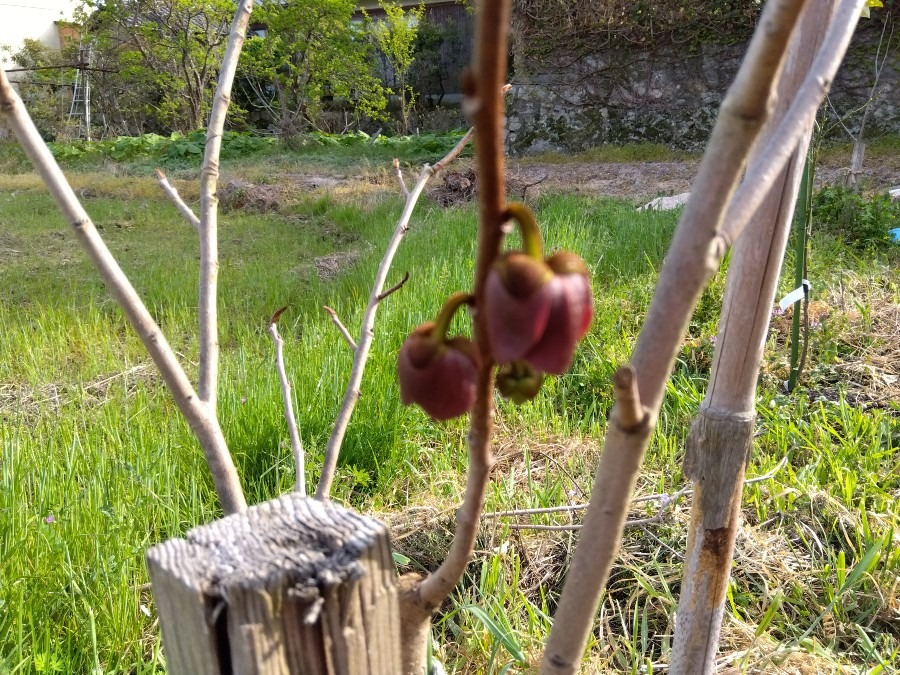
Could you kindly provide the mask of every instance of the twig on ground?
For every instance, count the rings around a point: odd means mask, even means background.
[[[379,302],[383,300],[403,287],[409,279],[409,274],[407,271],[399,282],[378,295],[377,298]]]
[[[294,458],[296,477],[295,491],[306,497],[305,477],[305,455],[298,429],[293,408],[290,384],[285,369],[283,357],[283,340],[278,332],[277,323],[281,314],[289,307],[285,306],[276,311],[271,318],[268,331],[275,345],[276,351],[276,367],[281,385],[285,417],[288,427],[291,445]]]
[[[240,53],[248,31],[249,19],[255,0],[240,0],[232,23],[226,48],[220,68],[217,86],[214,96],[207,129],[204,158],[200,174],[200,222],[199,226],[200,252],[200,282],[198,306],[200,341],[200,357],[198,391],[199,398],[215,413],[217,396],[219,355],[217,309],[218,250],[217,245],[217,206],[216,185],[219,174],[219,159],[226,116]]]
[[[329,315],[333,323],[353,351],[357,351],[357,344],[338,316],[335,310],[328,306],[323,306],[323,308]]]
[[[178,360],[158,326],[103,241],[89,216],[80,203],[28,114],[20,98],[9,82],[4,71],[0,68],[0,111],[43,180],[77,238],[97,269],[105,284],[145,346],[202,448],[211,472],[216,490],[226,515],[246,509],[246,503],[233,462],[217,419],[207,406],[200,401]]]
[[[195,230],[199,230],[200,224],[200,220],[183,200],[175,187],[169,181],[165,173],[161,169],[156,168],[158,183],[165,193],[174,204],[179,211],[188,221],[193,226]]]
[[[482,513],[482,519],[486,519],[532,515],[579,511],[588,507],[589,503],[580,503],[556,506],[527,509],[515,509]],[[660,493],[636,497],[631,500],[631,504],[643,503],[649,501],[659,501],[664,508],[674,501],[693,494],[694,489],[688,485],[673,493]],[[765,474],[744,480],[743,484],[747,485],[771,479],[786,465],[788,459],[785,455],[774,468]]]

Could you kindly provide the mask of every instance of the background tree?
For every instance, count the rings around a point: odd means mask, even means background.
[[[88,10],[95,10],[85,21],[87,33],[95,40],[96,66],[112,71],[96,82],[101,95],[95,103],[101,113],[123,133],[138,133],[151,130],[187,132],[205,126],[210,107],[218,66],[222,58],[234,5],[228,0],[111,0],[103,3],[88,3]]]
[[[322,100],[326,95],[343,99],[356,114],[377,118],[382,115],[386,105],[385,91],[372,69],[372,47],[350,20],[357,4],[352,0],[264,0],[255,13],[257,24],[265,28],[248,39],[241,57],[239,77],[251,104],[266,111],[273,119],[280,134],[290,137],[311,127],[319,127],[322,120]]]
[[[382,56],[391,81],[391,92],[399,98],[400,132],[406,135],[409,131],[409,113],[415,101],[415,93],[409,83],[410,71],[414,61],[419,26],[424,14],[424,3],[406,11],[398,4],[383,1],[380,6],[384,12],[384,16],[372,21],[370,25],[370,32]]]

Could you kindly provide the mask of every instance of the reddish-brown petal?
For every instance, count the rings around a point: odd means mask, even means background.
[[[517,298],[507,288],[497,270],[492,270],[488,277],[485,287],[485,312],[492,353],[497,363],[504,363],[521,358],[538,340],[545,330],[550,312],[551,294],[548,287],[549,281],[525,298]]]
[[[577,342],[586,334],[592,317],[592,298],[589,280],[583,274],[566,274],[556,276],[548,285],[552,295],[551,307],[545,330],[538,341],[523,358],[538,370],[557,375],[566,371],[571,364]]]

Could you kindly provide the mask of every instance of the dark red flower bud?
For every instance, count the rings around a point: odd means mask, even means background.
[[[402,403],[406,405],[415,403],[436,420],[445,420],[465,414],[474,404],[479,356],[473,341],[463,337],[446,338],[447,329],[454,313],[462,304],[471,302],[471,295],[459,293],[448,298],[435,324],[430,322],[418,326],[402,345],[398,357],[398,371]]]
[[[543,381],[543,374],[524,361],[514,361],[500,367],[496,376],[497,388],[503,397],[509,399],[516,404],[521,404],[535,398],[539,392]]]
[[[592,299],[588,270],[584,262],[574,254],[563,250],[544,260],[539,229],[532,213],[522,204],[509,204],[508,216],[519,223],[524,250],[505,254],[488,274],[485,287],[485,311],[492,353],[496,361],[501,364],[522,359],[544,373],[561,374],[570,366],[576,344],[586,333],[592,317]]]

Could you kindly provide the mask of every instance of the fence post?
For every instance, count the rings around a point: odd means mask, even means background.
[[[146,555],[159,616],[168,671],[172,675],[391,675],[401,672],[399,616],[393,564],[388,530],[382,523],[330,502],[305,498],[293,493],[189,531],[184,539],[174,538],[151,548]]]

